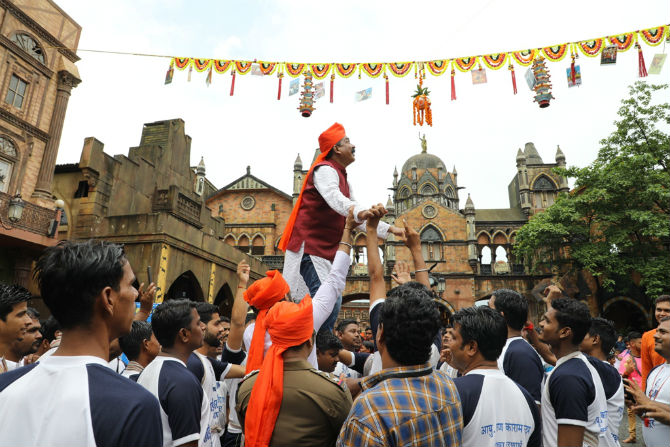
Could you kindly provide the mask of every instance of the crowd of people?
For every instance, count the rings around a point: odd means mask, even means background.
[[[300,275],[303,287],[293,288],[280,272],[272,271],[250,284],[250,266],[242,260],[237,267],[237,287],[230,317],[222,315],[216,305],[184,299],[164,301],[153,309],[155,285],[135,287],[136,277],[121,245],[102,241],[63,242],[46,250],[35,265],[35,279],[51,316],[43,320],[28,304],[32,295],[21,286],[0,285],[0,446],[201,446],[205,447],[310,446],[364,447],[369,446],[616,446],[636,440],[635,419],[642,418],[642,435],[648,447],[670,444],[670,295],[657,296],[655,308],[656,329],[619,340],[612,322],[591,315],[585,303],[567,297],[555,286],[547,287],[547,309],[536,328],[529,320],[528,300],[515,290],[494,290],[487,306],[461,308],[451,315],[431,288],[418,231],[405,224],[394,228],[381,222],[387,211],[380,203],[366,210],[355,206],[346,184],[346,165],[353,161],[354,148],[338,124],[319,138],[324,155],[309,174],[322,164],[335,172],[305,183],[305,201],[298,202],[292,239],[287,241],[287,250],[293,250],[289,274]],[[357,320],[331,318],[342,297],[351,260],[352,234],[357,228],[366,233],[369,281],[369,326],[362,327]],[[395,286],[387,291],[377,242],[390,230],[404,240],[413,262],[396,264],[392,276]],[[327,236],[316,244],[302,217],[303,207],[330,207],[336,201]],[[627,410],[630,438],[619,440],[619,428]]]

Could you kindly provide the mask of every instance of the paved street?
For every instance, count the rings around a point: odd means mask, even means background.
[[[621,447],[645,447],[646,445],[644,442],[642,434],[642,422],[639,417],[635,419],[637,420],[636,429],[636,443],[626,443],[628,444],[621,443]],[[628,437],[628,417],[627,413],[624,413],[619,432],[620,442]]]

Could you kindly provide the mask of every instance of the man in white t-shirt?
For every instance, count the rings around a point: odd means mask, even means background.
[[[161,446],[163,442],[159,402],[143,388],[112,371],[107,365],[110,341],[128,333],[133,319],[137,291],[133,286],[135,276],[121,245],[98,241],[72,243],[65,241],[54,247],[47,248],[36,264],[36,276],[44,302],[63,328],[62,342],[54,354],[33,364],[0,375],[0,446],[36,446],[46,445],[69,446]],[[40,400],[26,396],[43,396]]]
[[[543,442],[545,446],[572,447],[580,445],[594,447],[599,445],[599,437],[608,435],[607,405],[603,386],[599,374],[584,355],[579,350],[579,346],[591,326],[591,318],[588,307],[584,303],[568,298],[560,298],[552,301],[551,306],[544,315],[540,324],[541,332],[540,341],[548,344],[557,359],[556,366],[548,375],[543,387],[541,407],[543,426]]]
[[[13,344],[24,339],[28,327],[31,323],[31,319],[27,312],[27,301],[32,297],[26,288],[16,285],[7,285],[0,282],[0,373],[15,369],[18,365],[18,359],[12,360],[14,356],[12,349]]]
[[[664,317],[660,322],[654,335],[655,351],[665,359],[667,363],[654,367],[649,374],[646,381],[646,389],[644,393],[638,388],[636,382],[626,379],[625,390],[632,394],[633,401],[628,403],[634,405],[633,410],[643,418],[642,430],[645,443],[647,447],[667,446],[670,439],[670,317]]]
[[[497,361],[507,338],[507,326],[501,314],[487,307],[471,307],[460,310],[453,315],[454,327],[449,329],[450,335],[447,341],[451,356],[451,364],[463,376],[453,379],[460,396],[463,412],[463,431],[462,443],[466,446],[491,447],[514,444],[523,447],[541,447],[541,422],[538,408],[529,392],[505,375],[498,367]]]
[[[143,320],[135,320],[132,324],[131,333],[119,338],[119,345],[129,361],[127,367],[120,373],[125,377],[127,377],[136,382],[140,374],[147,365],[153,361],[160,351],[161,347],[152,331],[151,323]]]
[[[149,390],[160,401],[160,412],[164,446],[212,447],[212,435],[210,425],[210,403],[204,393],[200,383],[186,367],[186,362],[193,351],[202,345],[203,337],[203,327],[195,307],[195,303],[188,300],[169,300],[157,306],[152,316],[152,329],[163,350],[140,374],[137,383]]]

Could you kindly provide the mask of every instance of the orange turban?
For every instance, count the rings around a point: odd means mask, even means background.
[[[245,445],[252,447],[267,447],[270,442],[281,405],[283,396],[284,352],[287,348],[300,345],[311,338],[314,330],[313,321],[312,298],[308,295],[298,304],[291,302],[281,302],[272,307],[268,312],[265,320],[265,324],[272,340],[272,345],[264,359],[255,383],[252,390],[245,418]]]
[[[326,157],[331,149],[341,140],[346,136],[344,128],[340,123],[335,123],[319,136],[319,147],[321,152],[312,165],[304,179],[300,194],[294,206],[291,214],[282,235],[278,247],[280,250],[285,251],[290,239],[292,232],[302,200],[302,196],[306,185],[307,180],[312,173],[315,166],[322,162]]]
[[[251,343],[248,352],[246,370],[247,373],[259,369],[263,361],[265,330],[265,319],[269,309],[275,304],[284,298],[290,289],[288,284],[277,270],[273,270],[266,273],[266,277],[256,281],[245,291],[244,296],[245,302],[259,310],[256,320]]]

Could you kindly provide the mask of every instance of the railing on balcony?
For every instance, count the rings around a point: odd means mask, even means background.
[[[278,270],[282,271],[284,263],[284,255],[267,255],[260,258],[272,270]]]
[[[20,220],[16,222],[10,222],[8,218],[8,210],[10,201],[12,197],[6,193],[0,192],[0,217],[2,220],[3,227],[22,229],[33,233],[46,236],[48,232],[50,223],[56,216],[56,211],[39,206],[24,200],[25,205],[23,209],[22,215]]]

